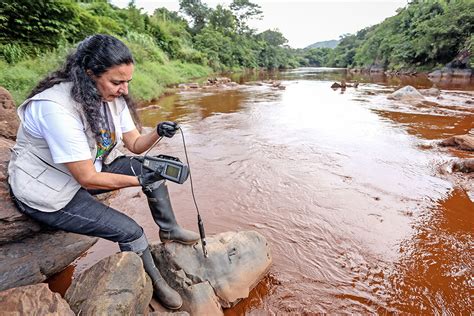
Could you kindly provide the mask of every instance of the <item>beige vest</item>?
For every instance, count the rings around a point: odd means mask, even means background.
[[[53,160],[47,142],[41,138],[35,138],[26,131],[21,123],[18,131],[16,144],[13,148],[10,162],[8,168],[9,177],[8,181],[16,198],[27,205],[35,209],[46,212],[52,212],[60,209],[70,202],[81,186],[72,176],[64,164],[56,164]],[[24,112],[29,103],[34,100],[44,100],[51,101],[64,108],[83,123],[91,154],[92,159],[95,159],[97,151],[96,139],[88,123],[82,106],[73,100],[70,94],[72,83],[68,82],[58,84],[28,99],[20,105],[17,111],[22,123],[24,119]],[[120,114],[127,106],[123,98],[118,98],[114,101],[108,103],[114,124],[117,144],[105,160],[104,164],[109,164],[116,158],[122,155],[116,148],[120,145],[122,138],[120,126]]]

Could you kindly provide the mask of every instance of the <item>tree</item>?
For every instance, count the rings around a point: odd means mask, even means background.
[[[206,5],[200,0],[180,0],[179,3],[181,12],[191,18],[193,25],[191,29],[192,33],[195,35],[201,31],[205,27],[209,17],[210,11],[207,5]]]
[[[210,14],[209,23],[214,29],[224,34],[229,35],[236,32],[237,22],[231,10],[225,8],[221,5],[217,5],[215,10],[212,10]]]
[[[235,17],[237,22],[237,26],[239,33],[250,32],[250,28],[247,25],[247,21],[251,19],[262,19],[262,12],[259,5],[252,3],[248,0],[233,0],[230,5],[230,9],[233,13]]]

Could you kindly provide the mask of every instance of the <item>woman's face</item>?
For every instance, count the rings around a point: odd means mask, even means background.
[[[99,91],[101,95],[103,100],[109,102],[122,95],[128,95],[128,85],[132,78],[134,67],[133,63],[128,64],[123,64],[111,67],[104,73],[98,77],[94,75],[91,76],[96,83],[96,86]]]

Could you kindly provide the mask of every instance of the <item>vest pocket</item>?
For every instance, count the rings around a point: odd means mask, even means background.
[[[28,152],[23,155],[19,156],[16,162],[17,167],[23,171],[28,175],[49,188],[59,192],[64,188],[71,178],[71,176],[49,164],[31,152]]]
[[[39,177],[47,168],[47,167],[43,162],[43,161],[33,154],[29,152],[27,152],[22,155],[18,156],[17,160],[16,161],[16,166],[30,176],[35,179]]]
[[[64,188],[71,178],[72,177],[56,169],[50,168],[49,167],[36,179],[40,182],[52,189],[59,192],[62,188]]]

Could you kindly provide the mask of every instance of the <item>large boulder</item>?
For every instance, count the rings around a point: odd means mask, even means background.
[[[461,135],[456,135],[446,139],[440,142],[441,147],[442,146],[455,147],[462,150],[473,151],[474,151],[474,134],[468,133],[469,134]]]
[[[48,231],[35,221],[20,213],[12,203],[7,182],[7,167],[10,156],[10,148],[14,145],[13,141],[0,137],[0,290],[41,282],[66,267],[95,243],[98,239],[62,232],[56,232]]]
[[[18,211],[12,202],[9,192],[9,188],[7,182],[7,168],[10,157],[10,149],[15,145],[13,141],[0,137],[0,245],[12,241],[16,241],[27,236],[40,231],[41,228],[39,224],[19,212]]]
[[[61,271],[88,249],[97,241],[97,239],[85,236],[59,231],[51,232],[45,231],[40,233],[34,234],[30,237],[18,241],[0,245],[0,290],[42,282],[54,274]]]
[[[176,243],[157,244],[152,246],[152,253],[163,276],[171,286],[177,290],[183,298],[183,305],[181,309],[188,312],[192,315],[215,315],[222,314],[222,308],[232,307],[242,299],[248,297],[250,290],[255,287],[267,272],[270,267],[272,260],[269,246],[265,238],[259,233],[252,231],[244,232],[227,232],[208,238],[207,248],[209,256],[205,259],[200,243],[192,247]]]
[[[85,315],[136,315],[145,314],[152,297],[153,291],[152,283],[145,271],[141,260],[139,256],[132,252],[122,252],[103,259],[74,279],[71,285],[65,294],[65,298],[75,313]]]
[[[424,100],[424,96],[415,88],[409,85],[397,90],[388,96],[387,97],[387,98],[392,100],[407,101],[420,101]]]
[[[0,292],[0,314],[5,315],[39,315],[62,316],[71,316],[75,315],[66,302],[60,295],[51,291],[45,283],[40,284],[25,286],[7,290]]]
[[[16,114],[16,110],[15,105],[13,99],[11,95],[7,90],[0,86],[0,136],[10,139],[15,140],[17,131],[19,124],[19,120]]]
[[[432,97],[436,97],[440,96],[441,92],[440,90],[434,87],[427,89],[423,89],[419,90],[420,93],[425,96]]]
[[[454,162],[452,166],[452,170],[455,172],[472,173],[474,172],[474,158],[467,158],[465,159],[461,159]]]

